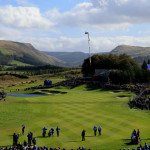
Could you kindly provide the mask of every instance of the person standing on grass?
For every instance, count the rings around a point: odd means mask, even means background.
[[[54,134],[54,128],[51,128],[51,133],[53,137]]]
[[[81,135],[82,137],[82,141],[85,141],[85,132],[87,131],[83,130],[82,131]]]
[[[14,133],[13,136],[13,145],[16,146],[18,144],[19,134]]]
[[[43,130],[43,134],[42,132],[43,137],[45,137],[47,128],[44,127],[42,130]]]
[[[24,135],[25,129],[25,125],[22,125],[22,135]]]
[[[52,133],[51,132],[51,128],[48,133],[48,136],[51,137]]]
[[[57,137],[59,137],[60,127],[59,129],[57,125],[56,131],[57,133]]]
[[[32,140],[33,145],[35,146],[36,144],[36,140],[35,136]]]
[[[98,130],[99,135],[101,135],[101,133],[102,127],[100,126],[99,125]]]
[[[13,146],[17,145],[16,144],[15,137],[16,139],[16,133],[14,133],[13,136]]]
[[[27,137],[28,139],[28,145],[30,146],[31,145],[32,137],[31,133],[28,133]]]
[[[95,126],[93,128],[94,134],[96,137],[97,131],[97,127]]]
[[[140,130],[138,128],[137,132],[137,136],[140,140]]]

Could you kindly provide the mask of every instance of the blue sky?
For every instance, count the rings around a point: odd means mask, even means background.
[[[150,22],[150,4],[149,0],[136,0],[138,1],[130,0],[0,0],[0,40],[10,40],[30,43],[34,45],[37,49],[41,50],[52,51],[80,51],[87,52],[88,47],[87,44],[87,36],[83,33],[87,30],[90,34],[91,42],[91,46],[92,52],[98,52],[109,51],[119,45],[125,44],[126,45],[150,46],[150,28],[149,30]]]
[[[50,9],[57,8],[61,11],[65,11],[68,10],[73,7],[77,4],[85,2],[89,2],[89,0],[0,0],[1,7],[3,4],[3,6],[7,5],[20,6],[20,5],[27,6],[34,6],[39,7],[41,11],[46,11]]]

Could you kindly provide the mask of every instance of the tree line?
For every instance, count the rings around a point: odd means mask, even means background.
[[[125,83],[137,83],[150,82],[150,71],[147,70],[142,68],[138,63],[129,56],[125,54],[118,55],[108,54],[110,55],[104,54],[100,55],[96,54],[91,57],[91,62],[90,64],[89,58],[85,59],[82,65],[82,72],[85,77],[89,76],[93,77],[95,73],[95,69],[101,69],[110,70],[109,79],[111,82],[116,83],[124,84]]]

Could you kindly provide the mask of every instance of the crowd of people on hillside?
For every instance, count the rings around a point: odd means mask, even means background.
[[[150,150],[150,144],[149,146],[146,142],[143,147],[140,143],[140,146],[139,146],[135,148],[125,148],[119,150]]]
[[[0,150],[66,150],[65,148],[61,148],[59,147],[55,148],[49,147],[44,146],[42,147],[37,146],[36,138],[34,137],[32,132],[29,132],[27,135],[27,141],[24,140],[24,141],[21,145],[19,141],[20,133],[19,134],[15,133],[13,135],[13,145],[9,147],[1,147]],[[47,132],[48,129],[45,127],[42,128],[42,136],[43,138],[47,136],[47,137],[54,136],[55,131],[56,131],[56,135],[58,138],[60,133],[60,129],[57,125],[56,129],[53,128],[53,127]],[[140,135],[140,131],[138,128],[137,131],[134,129],[131,134],[131,140],[130,144],[132,145],[136,145],[140,143],[141,143]],[[124,150],[150,150],[150,147],[146,142],[144,146],[141,145],[136,148],[131,148],[133,149],[127,148],[122,149]],[[100,136],[102,133],[102,127],[100,126],[96,126],[94,125],[92,129],[94,134],[93,136]],[[81,133],[82,141],[85,141],[86,133],[85,129],[84,131],[83,129]],[[88,147],[88,149],[84,147],[80,147],[75,150],[90,150]],[[26,126],[24,125],[22,125],[22,135],[24,135]],[[74,149],[69,149],[72,150]]]
[[[19,143],[20,132],[19,134],[15,133],[13,135],[13,146],[14,148],[19,146],[20,147],[25,149],[25,150],[32,147],[33,149],[38,150],[36,147],[36,139],[33,135],[33,132],[29,132],[27,135],[27,142],[25,139],[22,145]],[[48,133],[47,135],[48,137],[53,136],[54,136],[54,133],[55,129],[53,128],[51,128]],[[46,137],[47,129],[48,128],[44,127],[42,129],[42,136],[45,137]],[[56,129],[56,134],[58,138],[59,136],[60,128],[57,126]],[[25,125],[22,125],[22,135],[24,135],[25,131],[25,127],[26,129]],[[46,150],[45,148],[44,150]]]
[[[35,146],[37,145],[33,146],[28,146],[27,144],[27,146],[19,144],[17,146],[3,147],[0,148],[0,150],[69,150],[65,148],[56,147],[58,148],[49,147],[45,146],[41,147]],[[92,150],[90,148],[80,147],[79,147],[75,149],[69,149],[72,150]]]
[[[55,148],[49,148],[45,146],[43,147],[39,147],[37,146],[36,137],[33,136],[33,132],[29,132],[27,135],[27,142],[25,139],[24,142],[21,144],[20,145],[19,139],[21,135],[19,134],[21,133],[14,133],[13,136],[13,145],[9,147],[1,147],[0,150],[67,150],[64,148],[59,148],[61,147]],[[55,130],[53,127],[47,132],[48,129],[45,127],[42,128],[42,137],[47,137],[45,136],[49,137],[54,136],[54,132],[56,131],[56,136],[59,137],[60,132],[60,128],[57,126]],[[94,136],[96,136],[98,131],[98,135],[101,135],[102,127],[100,126],[96,127],[95,125],[93,128]],[[82,141],[85,141],[85,138],[86,134],[85,136],[86,131],[84,129],[81,133],[82,139]],[[25,133],[26,126],[24,125],[22,125],[21,132],[22,130],[22,135],[26,134]],[[91,150],[84,147],[80,147],[75,150]],[[71,150],[73,150],[72,148]]]

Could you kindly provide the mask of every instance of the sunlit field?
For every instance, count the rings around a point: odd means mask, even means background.
[[[74,89],[70,89],[62,87],[59,87],[55,89],[48,89],[51,90],[59,91],[68,93],[64,94],[50,94],[50,93],[45,96],[29,97],[7,97],[6,102],[0,102],[0,146],[5,146],[12,145],[12,135],[14,132],[21,133],[21,125],[24,124],[26,125],[25,135],[20,135],[19,142],[23,143],[25,139],[27,142],[27,136],[28,132],[32,131],[34,136],[37,140],[37,145],[41,146],[58,147],[69,149],[73,148],[77,148],[80,146],[84,146],[88,148],[102,150],[114,149],[118,149],[126,147],[137,147],[135,146],[129,146],[125,143],[129,143],[132,130],[135,129],[140,129],[141,133],[142,144],[150,142],[150,130],[149,126],[150,120],[150,111],[143,111],[134,109],[130,109],[127,104],[129,99],[134,95],[124,91],[118,92],[108,91],[97,89],[91,90],[85,86],[81,86]],[[60,137],[57,137],[55,132],[53,137],[42,137],[42,129],[44,126],[48,129],[59,126],[61,130],[60,133]],[[94,137],[93,128],[94,125],[98,126],[101,125],[102,127],[102,135]],[[86,131],[86,136],[85,141],[81,141],[81,132],[84,128]],[[118,96],[122,95],[126,97],[121,98]]]

